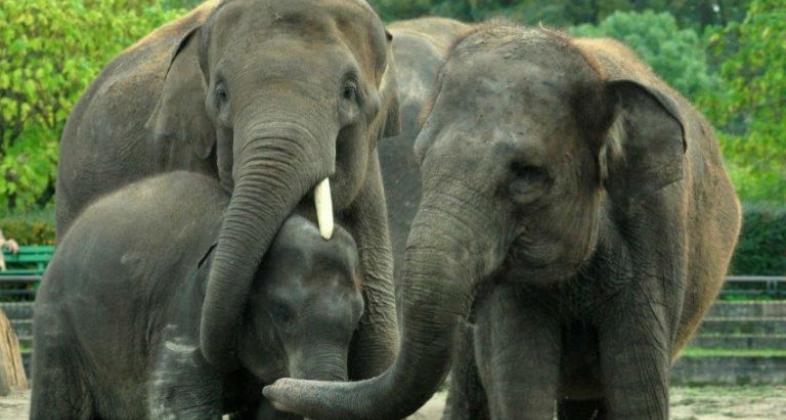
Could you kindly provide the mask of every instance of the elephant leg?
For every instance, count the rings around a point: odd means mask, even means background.
[[[606,418],[605,411],[605,401],[601,399],[585,400],[578,400],[564,399],[558,402],[558,414],[557,418],[560,420],[601,420]]]
[[[611,419],[668,419],[668,377],[670,366],[669,324],[664,306],[647,299],[636,299],[632,297],[624,296],[630,298],[623,302],[611,302],[598,328],[601,369],[606,396],[608,414]]]
[[[360,258],[363,284],[363,292],[366,308],[351,344],[349,362],[349,378],[354,380],[369,378],[380,374],[394,361],[399,341],[393,277],[393,258],[388,225],[388,218],[377,153],[375,151],[370,159],[367,179],[354,203],[345,216],[343,222],[356,241]]]
[[[196,346],[178,342],[166,341],[165,348],[161,350],[153,375],[149,390],[149,398],[151,418],[206,419],[221,419],[224,394],[221,378],[204,359]]]
[[[32,389],[30,409],[30,420],[69,419],[89,419],[95,416],[93,399],[82,374],[85,370],[81,368],[81,354],[74,346],[68,333],[70,328],[66,321],[66,315],[55,309],[56,305],[39,303],[35,317],[35,349],[32,362]]]
[[[80,376],[73,373],[68,367],[74,361],[67,361],[71,356],[62,353],[63,349],[57,349],[37,344],[34,359],[33,386],[30,409],[30,420],[84,419],[90,419],[95,417],[94,404],[83,383],[79,380]]]
[[[492,419],[536,419],[553,420],[559,377],[561,341],[559,320],[528,291],[524,292],[515,285],[499,284],[479,304],[477,308],[475,347],[478,370],[485,390]]]
[[[479,378],[476,365],[473,339],[474,327],[471,323],[465,323],[464,328],[460,329],[456,342],[448,394],[445,410],[441,420],[484,420],[489,418],[485,392]]]

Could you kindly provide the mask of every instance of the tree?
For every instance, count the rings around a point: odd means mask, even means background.
[[[26,389],[28,385],[26,376],[23,368],[19,343],[16,335],[4,311],[0,307],[0,396],[8,395],[10,391],[18,389]]]
[[[745,18],[741,23],[733,22],[710,37],[711,52],[722,58],[721,73],[723,88],[706,92],[699,102],[716,125],[726,133],[721,135],[724,152],[740,196],[747,200],[784,202],[786,197],[786,80],[786,11],[781,0],[753,0]]]
[[[681,29],[672,15],[666,12],[658,13],[651,11],[643,12],[615,12],[602,21],[598,26],[582,25],[572,28],[571,32],[577,36],[594,37],[611,37],[623,42],[634,50],[656,73],[682,93],[689,98],[695,98],[701,93],[714,88],[717,84],[717,78],[709,72],[703,42],[693,29]]]
[[[433,5],[434,0],[375,0],[370,1],[384,21],[392,21],[405,19],[409,19],[429,14]]]
[[[708,26],[723,26],[732,21],[740,21],[744,16],[749,0],[506,0],[371,0],[386,21],[391,21],[411,18],[427,14],[432,14],[454,18],[469,22],[479,21],[497,16],[502,16],[513,21],[534,25],[541,24],[558,27],[564,27],[581,24],[590,24],[595,25],[615,12],[642,12],[646,10],[671,13],[683,27],[691,27],[701,33]],[[165,0],[170,2],[184,0]]]
[[[111,57],[154,28],[177,15],[178,11],[165,11],[152,0],[27,0],[0,2],[0,21],[12,23],[0,26],[0,202],[5,202],[7,208],[30,208],[41,197],[51,197],[56,168],[57,142],[70,110],[82,92]]]

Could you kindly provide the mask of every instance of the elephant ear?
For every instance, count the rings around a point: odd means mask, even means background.
[[[684,175],[684,160],[687,147],[685,125],[678,106],[674,101],[660,90],[640,81],[622,78],[607,80],[607,97],[616,104],[618,112],[615,121],[609,131],[609,137],[601,153],[601,169],[606,173],[604,183],[607,190],[616,202],[640,199],[673,183],[680,181]]]
[[[206,84],[199,60],[199,47],[200,27],[198,26],[183,36],[172,51],[159,100],[146,124],[146,128],[152,131],[156,142],[166,150],[171,150],[174,142],[189,143],[195,155],[202,159],[207,159],[211,154],[216,141],[215,130],[205,110]]]
[[[392,52],[392,33],[385,31],[388,38],[388,55],[387,66],[381,78],[379,90],[385,119],[382,135],[381,137],[395,137],[401,134],[401,122],[399,106],[398,88],[395,73],[395,64]]]

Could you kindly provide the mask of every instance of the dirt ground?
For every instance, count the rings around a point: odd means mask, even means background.
[[[0,420],[8,420],[27,419],[29,408],[29,392],[13,392],[9,397],[0,397]]]
[[[786,385],[777,387],[717,387],[695,388],[673,388],[671,394],[671,416],[673,420],[718,420],[741,419],[764,419],[769,420],[782,419],[786,420]],[[26,419],[28,415],[29,392],[18,392],[6,398],[0,398],[0,420],[13,420]],[[439,420],[445,398],[445,394],[438,394],[411,419],[420,420]]]

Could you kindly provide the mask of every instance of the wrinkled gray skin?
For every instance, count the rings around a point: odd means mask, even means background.
[[[397,289],[397,305],[401,303],[402,281],[400,275],[407,238],[420,201],[421,187],[419,164],[414,153],[414,144],[421,127],[424,108],[429,105],[437,76],[456,38],[472,27],[459,21],[437,17],[429,17],[395,22],[387,26],[394,37],[393,45],[400,110],[401,132],[399,136],[382,141],[379,146],[380,159],[388,206],[394,257],[394,270]],[[485,398],[483,390],[476,377],[471,337],[473,329],[471,323],[464,323],[454,346],[454,361],[451,374],[450,389],[444,416],[449,419],[455,415],[475,419],[485,414]]]
[[[59,419],[92,418],[115,419],[215,418],[221,413],[236,413],[241,418],[287,418],[291,416],[274,412],[261,395],[262,386],[284,376],[330,380],[346,380],[349,343],[363,311],[356,245],[350,235],[339,227],[331,241],[323,240],[314,224],[299,216],[291,216],[285,222],[256,273],[237,326],[237,347],[232,349],[238,368],[225,373],[208,364],[200,347],[200,322],[208,273],[213,260],[212,246],[220,230],[222,214],[230,198],[214,179],[193,173],[175,172],[132,184],[93,203],[74,223],[60,243],[39,290],[35,310],[35,349],[31,419]]]
[[[439,17],[429,17],[395,22],[387,26],[393,37],[393,54],[395,61],[401,124],[401,135],[379,142],[379,152],[387,200],[394,259],[394,270],[398,297],[402,292],[400,275],[407,238],[420,201],[421,187],[419,164],[414,153],[414,144],[423,122],[423,111],[433,97],[434,83],[453,43],[458,36],[469,30],[471,26],[458,21]],[[458,359],[453,365],[450,384],[450,391],[444,415],[447,419],[454,417],[476,419],[485,414],[485,397],[481,386],[476,378],[471,338],[472,326],[467,323],[462,327],[454,349],[454,357]]]
[[[57,232],[61,238],[78,213],[95,198],[146,176],[181,169],[204,173],[219,180],[225,189],[232,192],[209,277],[202,323],[203,350],[210,363],[225,369],[233,369],[230,350],[236,346],[234,332],[256,268],[282,223],[298,203],[307,202],[314,186],[329,175],[337,219],[352,235],[358,243],[367,309],[353,343],[350,362],[350,378],[363,378],[381,372],[392,362],[398,341],[392,280],[392,263],[385,202],[376,146],[379,137],[398,133],[395,80],[389,37],[378,17],[364,0],[230,0],[207,2],[185,16],[154,31],[111,62],[83,96],[67,121],[61,144],[57,190]]]
[[[470,26],[454,20],[434,17],[395,22],[387,26],[393,37],[393,54],[396,65],[396,82],[398,89],[401,129],[399,136],[382,140],[379,145],[379,153],[387,201],[392,244],[393,246],[395,278],[399,279],[398,272],[403,262],[404,251],[411,224],[414,218],[420,198],[420,176],[417,162],[413,152],[414,143],[421,126],[419,118],[424,106],[431,100],[433,86],[439,69],[444,62],[453,40],[461,33],[468,30]]]
[[[460,326],[474,308],[476,333],[473,338],[477,368],[493,419],[552,419],[557,398],[564,418],[588,418],[597,407],[580,414],[579,400],[602,404],[601,419],[668,419],[668,380],[671,363],[694,331],[719,290],[739,232],[740,210],[709,124],[686,100],[658,79],[624,47],[612,40],[574,40],[552,31],[488,24],[462,38],[440,73],[434,105],[415,144],[423,181],[422,199],[409,236],[402,270],[403,290],[402,347],[394,365],[379,377],[351,384],[282,379],[264,390],[275,406],[319,419],[386,419],[407,416],[431,397],[449,368],[451,348]]]

